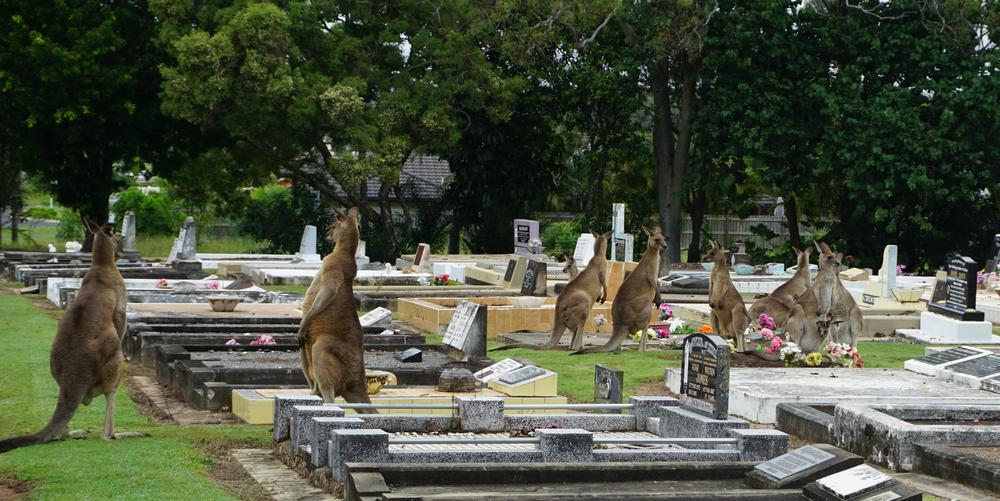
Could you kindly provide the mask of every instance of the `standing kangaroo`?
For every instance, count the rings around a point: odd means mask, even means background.
[[[863,316],[854,299],[840,280],[839,272],[843,253],[834,253],[826,243],[819,242],[815,245],[820,251],[820,269],[828,272],[829,279],[833,284],[820,290],[829,292],[825,294],[818,294],[819,313],[828,323],[832,339],[836,342],[848,344],[852,347],[856,347],[857,339],[863,330]]]
[[[603,235],[590,231],[594,237],[594,255],[583,271],[570,281],[557,299],[554,316],[554,323],[550,338],[545,344],[539,345],[523,343],[511,344],[496,348],[492,351],[516,348],[526,348],[544,350],[557,349],[560,339],[567,328],[573,332],[570,349],[577,350],[583,347],[584,329],[595,301],[604,302],[607,296],[607,278],[608,262],[606,258],[607,242],[611,235],[610,231]]]
[[[363,331],[357,313],[357,308],[353,293],[353,282],[357,272],[355,256],[360,239],[357,208],[351,208],[346,215],[336,210],[336,221],[326,237],[335,244],[334,251],[325,257],[320,270],[310,285],[303,303],[303,317],[299,326],[298,335],[303,371],[313,392],[321,396],[325,402],[333,402],[337,395],[352,403],[370,403],[365,382]]]
[[[717,242],[710,241],[711,248],[705,256],[703,262],[715,262],[710,277],[709,305],[711,310],[710,320],[713,331],[722,337],[735,340],[736,347],[739,352],[744,351],[744,333],[749,323],[749,317],[742,297],[735,287],[731,279],[725,257],[725,252]]]
[[[590,347],[577,350],[572,354],[599,353],[616,351],[630,334],[640,330],[644,333],[648,328],[653,306],[653,300],[658,291],[658,275],[660,252],[667,247],[667,240],[658,226],[652,229],[642,226],[643,231],[648,235],[647,249],[635,268],[625,279],[621,285],[612,304],[612,318],[613,326],[611,339],[604,346]]]
[[[809,258],[811,248],[807,247],[804,251],[792,248],[798,257],[796,273],[787,281],[767,296],[755,301],[749,311],[750,322],[758,319],[761,314],[766,314],[773,318],[777,324],[784,325],[798,297],[805,293],[810,285]]]
[[[91,265],[83,280],[75,300],[60,321],[51,352],[50,363],[51,372],[59,387],[59,395],[54,415],[44,429],[34,434],[0,441],[0,453],[22,446],[39,444],[62,439],[69,435],[69,423],[80,404],[89,405],[95,396],[105,395],[105,421],[101,436],[105,440],[139,435],[134,433],[114,433],[115,396],[120,380],[120,370],[124,359],[121,348],[121,341],[125,329],[127,297],[125,283],[115,264],[116,259],[122,256],[121,242],[114,239],[110,225],[100,226],[90,220],[85,220],[88,229],[94,236]]]

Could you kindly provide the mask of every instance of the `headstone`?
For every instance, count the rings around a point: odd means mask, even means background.
[[[185,237],[187,230],[186,226],[182,226],[179,231],[178,236],[174,241],[171,248],[167,261],[172,263],[177,260],[181,249],[182,243],[185,239]]]
[[[976,276],[979,269],[977,263],[968,257],[956,255],[949,259],[947,266],[947,291],[944,303],[934,302],[927,305],[930,311],[964,321],[984,321],[984,313],[976,310],[976,292],[977,280]]]
[[[521,295],[545,296],[547,285],[547,266],[545,262],[534,260],[533,259],[528,261],[522,282],[521,289]]]
[[[997,267],[1000,266],[1000,234],[996,234],[993,239],[993,243],[989,257],[983,270],[984,273],[997,273]]]
[[[394,358],[399,361],[405,363],[414,363],[422,361],[422,351],[417,348],[410,348],[400,353],[396,354]]]
[[[594,403],[622,403],[623,381],[624,375],[623,371],[614,369],[600,364],[595,364],[595,371]]]
[[[610,258],[613,261],[633,261],[634,241],[634,236],[625,232],[625,204],[621,203],[616,203],[612,205],[612,236]]]
[[[379,307],[368,312],[359,319],[362,327],[387,327],[391,325],[392,319],[392,312],[384,307]]]
[[[800,488],[808,483],[864,463],[863,458],[828,444],[807,445],[759,464],[746,475],[747,485],[759,489],[781,489]]]
[[[462,368],[445,368],[439,377],[437,390],[445,392],[471,392],[476,390],[477,386],[477,381],[474,375],[468,369]]]
[[[621,234],[625,233],[625,203],[614,203],[612,206],[612,234]]]
[[[509,259],[505,272],[503,281],[509,282],[512,280],[517,263],[517,259]]]
[[[518,290],[522,287],[526,271],[528,266],[529,258],[525,256],[516,256],[515,264],[510,282],[504,282],[500,284],[506,288]]]
[[[930,303],[944,303],[947,298],[947,289],[948,285],[947,280],[947,272],[942,270],[936,271],[934,286]]]
[[[177,259],[183,261],[194,260],[196,257],[196,237],[197,229],[193,217],[189,216],[184,220],[183,236],[179,250],[177,254]]]
[[[888,487],[896,483],[893,478],[867,465],[859,465],[818,480],[816,484],[823,491],[836,496],[841,499],[848,499]]]
[[[508,358],[502,360],[479,371],[474,374],[477,379],[485,383],[495,380],[507,373],[525,366],[523,364],[513,359]]]
[[[467,361],[471,358],[484,358],[486,351],[487,314],[487,306],[468,301],[461,301],[457,306],[443,338],[441,343],[448,346],[449,357],[458,361]]]
[[[421,273],[430,273],[430,246],[425,243],[419,243],[416,251],[413,265]]]
[[[303,230],[302,236],[300,242],[300,247],[296,256],[306,261],[319,261],[320,257],[317,251],[317,228],[313,225],[306,225]]]
[[[925,355],[916,359],[916,360],[929,365],[940,365],[983,353],[981,351],[972,349],[967,347],[957,347]]]
[[[686,336],[683,342],[681,402],[692,409],[716,419],[728,419],[728,402],[730,355],[729,343],[719,336],[696,333]]]
[[[136,247],[137,243],[136,236],[136,221],[134,211],[127,211],[123,217],[122,232],[122,240],[123,254],[126,259],[133,262],[138,260],[140,254]]]
[[[866,287],[862,297],[863,302],[870,305],[874,305],[877,298],[890,299],[894,299],[892,291],[896,283],[896,268],[897,264],[898,250],[896,245],[885,245],[883,252],[882,264],[878,274],[878,280],[869,287]]]
[[[590,262],[594,255],[594,249],[595,237],[589,233],[581,233],[580,237],[578,238],[574,252],[573,257],[576,262],[577,267],[581,270]]]
[[[530,247],[531,240],[535,239],[539,239],[539,221],[523,219],[516,219],[513,221],[514,233],[514,253],[522,255],[528,255],[532,254]]]

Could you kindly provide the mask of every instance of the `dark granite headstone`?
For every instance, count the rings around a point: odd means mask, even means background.
[[[594,403],[621,403],[623,390],[623,371],[618,370],[599,364],[595,365],[595,376]]]
[[[545,296],[547,284],[547,267],[545,262],[530,259],[528,262],[521,288],[521,295]]]
[[[915,360],[931,365],[939,365],[954,361],[981,353],[982,352],[973,349],[962,347],[958,347],[926,355]]]
[[[747,474],[746,481],[751,487],[765,489],[799,488],[808,483],[864,463],[863,458],[828,444],[808,445],[759,464]]]
[[[516,267],[517,261],[516,259],[510,259],[506,268],[504,276],[504,282],[510,282],[513,276]]]
[[[400,353],[396,354],[394,358],[399,361],[405,363],[413,363],[422,361],[422,351],[417,348],[410,348]]]
[[[948,370],[981,378],[995,374],[1000,374],[1000,355],[995,354],[991,354],[955,364],[948,367]]]
[[[947,266],[947,292],[944,304],[934,301],[927,306],[930,311],[965,321],[984,321],[984,313],[976,310],[976,292],[977,280],[976,276],[979,269],[977,263],[968,257],[956,255],[949,259]]]
[[[995,273],[1000,265],[1000,234],[996,234],[993,239],[993,243],[989,257],[983,270],[984,273]]]
[[[696,333],[685,337],[683,344],[681,399],[684,404],[692,409],[716,419],[728,419],[728,402],[730,355],[729,343],[719,336]]]

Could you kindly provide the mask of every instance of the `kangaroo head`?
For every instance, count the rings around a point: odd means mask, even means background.
[[[798,264],[799,268],[807,267],[809,263],[809,259],[812,249],[811,247],[807,247],[803,250],[798,249],[793,247],[793,251],[794,251],[798,259]]]
[[[603,234],[598,233],[591,229],[590,232],[595,239],[593,248],[595,256],[601,256],[602,258],[606,258],[607,250],[607,243],[611,238],[612,232],[610,231]]]
[[[827,243],[817,242],[816,246],[820,253],[818,261],[818,265],[821,270],[834,270],[839,269],[843,257],[843,253],[834,253]]]
[[[725,251],[717,242],[713,240],[709,240],[710,248],[704,256],[703,258],[703,262],[708,262],[725,261]]]
[[[357,206],[349,209],[346,215],[338,210],[334,208],[336,220],[329,230],[326,237],[329,242],[336,244],[340,242],[345,238],[354,238],[355,242],[359,240],[360,236],[358,221],[359,211]]]
[[[83,221],[88,231],[93,234],[93,242],[92,251],[95,256],[99,256],[94,260],[100,260],[100,257],[107,257],[112,260],[116,260],[124,256],[122,240],[114,235],[114,226],[110,223],[101,225],[88,218],[83,218]]]
[[[646,234],[648,238],[647,241],[647,249],[650,250],[661,251],[667,248],[667,237],[662,234],[662,231],[659,226],[655,226],[651,229],[642,224],[642,229]]]
[[[563,273],[571,274],[577,268],[575,260],[572,255],[567,255],[565,258],[564,265],[562,269]]]

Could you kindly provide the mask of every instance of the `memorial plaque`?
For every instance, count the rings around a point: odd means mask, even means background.
[[[810,469],[819,469],[835,460],[836,456],[810,445],[798,449],[757,465],[755,469],[767,475],[777,481],[785,480],[797,474]]]
[[[441,343],[448,346],[449,358],[460,361],[467,361],[471,357],[480,358],[485,356],[486,344],[486,327],[487,307],[470,301],[461,301],[457,306],[443,338]]]
[[[386,327],[390,325],[392,320],[392,312],[384,307],[379,307],[373,310],[372,310],[359,318],[362,327],[381,326]]]
[[[394,358],[399,361],[405,363],[413,363],[422,361],[422,351],[417,348],[411,348],[395,355]]]
[[[529,249],[531,241],[539,239],[539,221],[523,219],[516,219],[513,221],[514,233],[514,243],[515,253],[520,254],[530,254],[531,250]]]
[[[499,377],[499,382],[512,386],[519,384],[542,375],[547,374],[545,370],[536,366],[526,366],[504,374]]]
[[[979,351],[964,347],[958,347],[935,353],[932,353],[916,359],[918,361],[931,365],[939,365],[982,353]]]
[[[623,377],[623,371],[614,369],[600,364],[595,364],[595,371],[594,403],[622,403]]]
[[[860,495],[893,485],[896,481],[891,477],[882,473],[867,465],[860,465],[818,480],[817,484],[821,489],[842,499]]]
[[[947,292],[944,304],[938,303],[931,303],[928,307],[931,311],[965,321],[984,321],[984,313],[976,310],[976,293],[978,265],[970,258],[956,255],[949,259],[947,266]]]
[[[545,262],[534,260],[529,260],[525,272],[520,291],[522,295],[529,295],[542,296],[546,295],[547,279],[547,267]]]
[[[516,267],[517,261],[516,259],[510,259],[506,268],[503,281],[509,282],[511,281]]]
[[[479,371],[474,374],[477,379],[485,383],[495,380],[503,375],[525,366],[523,364],[513,359],[508,358],[502,360]]]
[[[949,366],[948,369],[955,372],[970,375],[978,378],[982,378],[996,374],[1000,374],[1000,355],[992,354],[983,357],[979,357]]]
[[[728,419],[728,401],[730,354],[729,346],[726,340],[718,336],[699,334],[690,334],[684,339],[683,349],[681,399],[684,404],[715,419]]]
[[[611,260],[620,262],[633,261],[634,236],[630,234],[617,234],[612,237],[612,253]]]
[[[873,295],[867,294],[862,294],[862,299],[863,303],[871,305],[875,305],[875,298]]]

